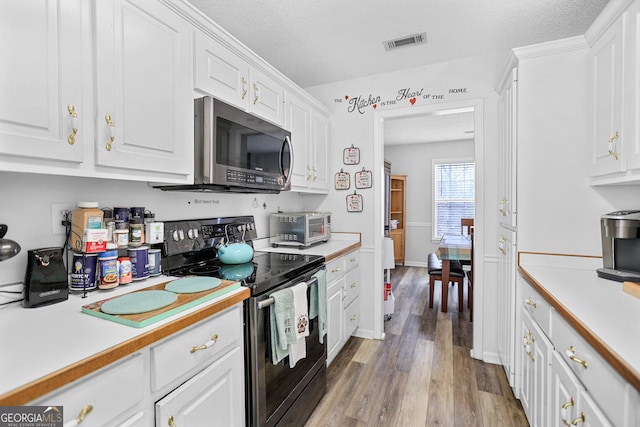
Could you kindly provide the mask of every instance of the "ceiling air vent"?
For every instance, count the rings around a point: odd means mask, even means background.
[[[386,51],[402,47],[410,46],[412,45],[426,43],[427,39],[426,32],[422,32],[424,33],[415,34],[396,39],[383,42]]]

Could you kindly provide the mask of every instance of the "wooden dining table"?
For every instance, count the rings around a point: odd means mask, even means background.
[[[471,261],[471,253],[472,243],[469,235],[445,234],[441,239],[439,246],[436,252],[437,256],[442,262],[442,296],[441,311],[447,313],[448,289],[450,270],[450,260]],[[458,292],[463,292],[461,287]]]

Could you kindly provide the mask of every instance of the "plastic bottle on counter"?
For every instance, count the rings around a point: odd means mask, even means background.
[[[115,233],[115,219],[113,215],[113,210],[110,208],[103,208],[104,216],[104,228],[107,229],[107,250],[112,250],[117,248],[117,243]]]
[[[118,257],[119,269],[119,284],[128,284],[132,282],[132,265],[129,257]]]

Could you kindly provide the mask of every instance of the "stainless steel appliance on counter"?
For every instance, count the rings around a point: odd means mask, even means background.
[[[306,357],[290,368],[288,355],[275,366],[271,360],[269,314],[272,301],[269,296],[274,292],[303,282],[312,283],[314,274],[324,268],[324,256],[255,252],[252,261],[242,264],[225,265],[221,263],[216,254],[216,248],[221,242],[234,243],[245,242],[250,245],[257,235],[253,216],[231,217],[165,222],[165,238],[162,265],[167,274],[176,276],[201,275],[239,281],[251,290],[251,297],[244,302],[245,364],[245,390],[247,426],[303,425],[326,392],[326,343],[320,344],[318,318],[310,319],[309,335],[306,339]]]
[[[604,278],[617,281],[640,281],[640,210],[626,210],[624,211],[617,211],[606,214],[601,217],[601,233],[603,256],[603,268],[596,269],[598,276]]]
[[[273,247],[284,246],[307,247],[317,243],[325,242],[329,240],[331,235],[331,213],[327,212],[295,212],[287,213],[280,212],[270,214],[270,219],[269,242]]]
[[[194,185],[164,185],[155,187],[163,190],[184,191],[207,191],[218,192],[223,191],[249,193],[276,193],[291,189],[290,172],[293,167],[293,151],[290,132],[216,99],[208,96],[194,100]]]

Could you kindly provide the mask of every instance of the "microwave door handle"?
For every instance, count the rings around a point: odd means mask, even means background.
[[[280,154],[280,167],[281,171],[286,178],[283,187],[287,187],[290,182],[293,169],[294,161],[294,153],[292,144],[289,136],[285,136],[282,146]],[[285,171],[284,158],[284,149],[285,145],[288,146],[290,155],[289,156],[290,160],[289,161],[289,166],[287,171]]]

